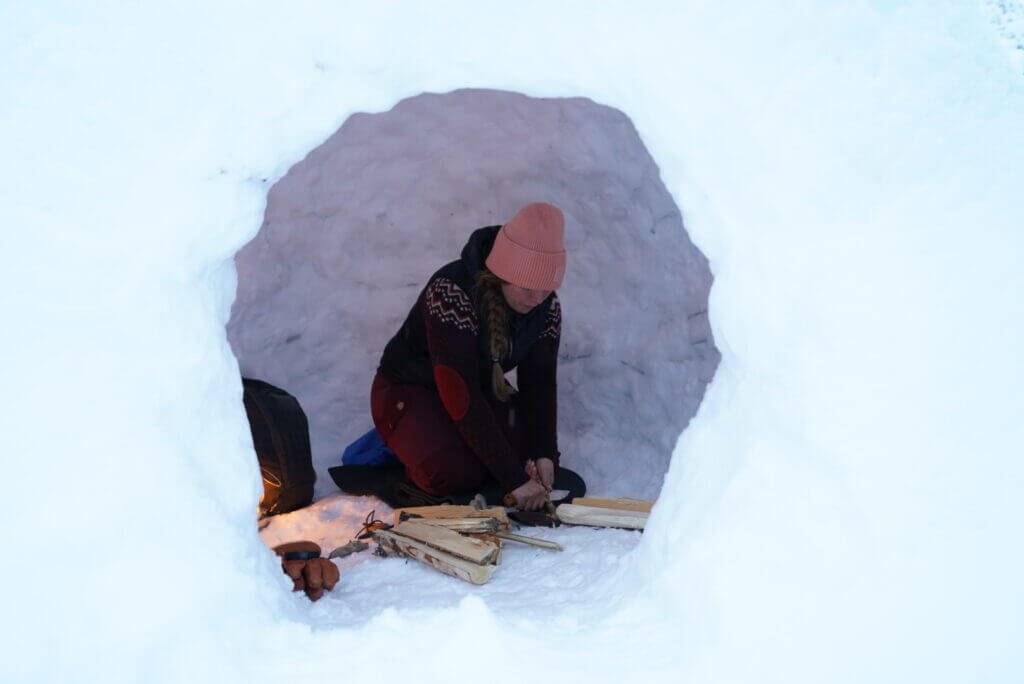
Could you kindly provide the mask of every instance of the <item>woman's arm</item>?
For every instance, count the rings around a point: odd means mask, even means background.
[[[553,295],[545,327],[520,363],[517,372],[519,394],[517,403],[519,414],[525,424],[527,433],[526,446],[530,459],[550,459],[557,466],[560,457],[557,441],[557,365],[561,325],[561,308],[557,295]]]
[[[468,295],[449,278],[439,277],[429,283],[424,293],[422,306],[428,347],[435,381],[443,404],[463,438],[507,493],[526,483],[528,479],[505,435],[501,432],[495,416],[480,387],[480,373],[476,338],[479,330],[477,314]]]

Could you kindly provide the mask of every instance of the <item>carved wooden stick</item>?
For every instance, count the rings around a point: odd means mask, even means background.
[[[553,550],[560,551],[564,550],[562,546],[555,542],[535,538],[512,533],[500,531],[494,534],[499,538],[548,549]]]

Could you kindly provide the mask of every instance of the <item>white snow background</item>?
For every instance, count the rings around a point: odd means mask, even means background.
[[[6,480],[0,681],[244,681],[324,675],[354,681],[559,678],[600,681],[786,682],[1013,682],[1022,679],[1022,391],[1024,83],[1004,26],[1019,25],[1019,15],[993,20],[993,3],[935,2],[639,3],[402,4],[50,3],[0,5],[0,137],[6,160],[0,184],[3,423]],[[343,601],[348,576],[372,573],[369,561],[344,571],[338,594],[313,606],[289,586],[252,524],[261,485],[240,400],[239,368],[224,334],[236,286],[233,256],[260,229],[268,187],[356,112],[385,112],[405,97],[471,87],[518,92],[534,97],[586,97],[630,116],[714,276],[709,317],[722,360],[697,415],[678,441],[649,527],[631,553],[622,534],[566,530],[571,562],[589,579],[562,587],[543,581],[553,557],[524,553],[522,566],[541,573],[503,595],[482,595],[401,560],[380,563],[397,581]]]

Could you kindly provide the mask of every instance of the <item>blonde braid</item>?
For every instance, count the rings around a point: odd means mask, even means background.
[[[476,275],[475,291],[483,305],[487,317],[489,333],[489,352],[492,362],[492,387],[495,397],[506,403],[515,391],[506,379],[500,362],[507,352],[508,346],[508,320],[509,309],[501,290],[502,280],[484,268]]]

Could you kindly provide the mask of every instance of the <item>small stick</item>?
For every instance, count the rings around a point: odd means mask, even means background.
[[[360,552],[369,548],[369,545],[364,542],[356,540],[353,540],[344,545],[333,550],[328,557],[329,559],[338,558],[343,558],[354,553]]]
[[[535,538],[507,532],[500,531],[495,533],[496,536],[502,539],[519,542],[525,544],[558,551],[564,551],[562,546],[555,542]]]

